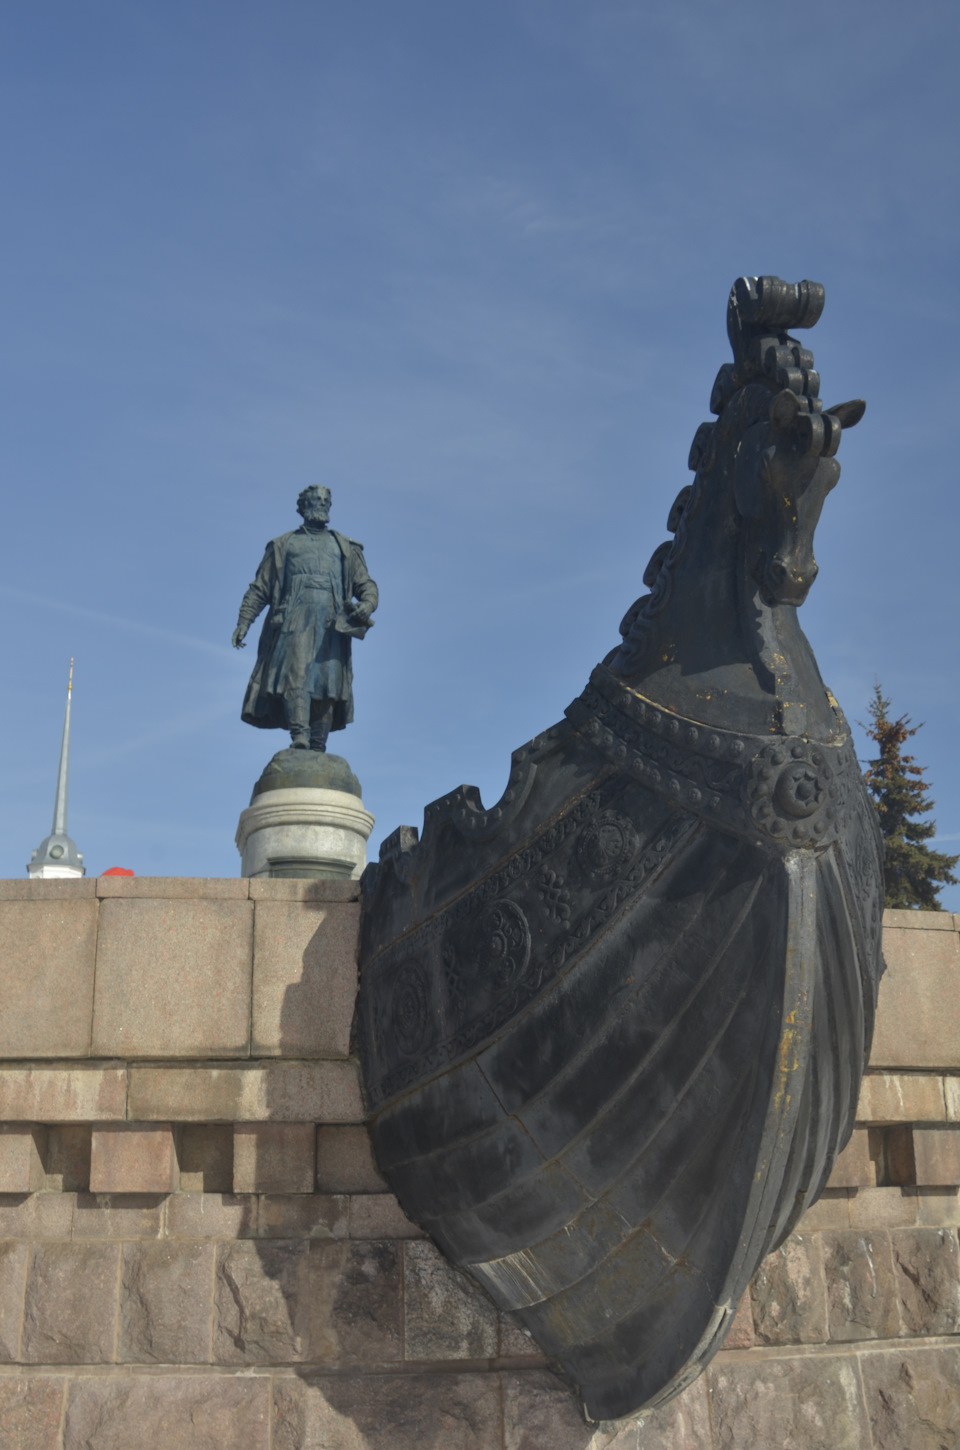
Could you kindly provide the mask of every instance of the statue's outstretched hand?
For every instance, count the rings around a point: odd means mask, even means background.
[[[245,643],[246,627],[238,624],[233,633],[232,638],[233,648],[240,649],[245,647]]]

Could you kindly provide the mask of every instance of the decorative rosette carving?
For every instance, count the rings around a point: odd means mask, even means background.
[[[451,1011],[461,1017],[477,1006],[476,989],[478,983],[482,984],[484,1000],[494,1001],[521,983],[530,961],[531,933],[525,912],[512,900],[501,898],[485,903],[475,898],[471,901],[474,908],[464,919],[456,920],[456,912],[448,922],[440,952]]]
[[[577,858],[586,875],[593,881],[611,880],[629,869],[639,847],[639,838],[633,823],[623,813],[610,809],[600,813],[584,827],[577,842]]]
[[[394,980],[391,1001],[390,1030],[401,1051],[408,1055],[413,1055],[422,1049],[431,1035],[430,991],[425,970],[418,961],[408,961],[400,967]]]
[[[500,900],[489,905],[482,914],[477,926],[477,957],[480,970],[489,973],[500,987],[505,989],[522,975],[530,960],[531,935],[526,916],[517,904],[508,900]]]
[[[828,760],[826,750],[811,742],[787,739],[766,745],[753,760],[744,787],[744,801],[755,824],[769,836],[782,843],[797,846],[815,845],[832,831],[837,813],[837,793],[835,772]]]

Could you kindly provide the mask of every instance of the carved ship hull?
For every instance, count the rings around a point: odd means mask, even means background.
[[[423,840],[398,832],[365,880],[362,974],[357,1034],[377,1160],[405,1210],[505,1310],[512,1311],[581,1394],[591,1419],[612,1419],[668,1398],[689,1383],[718,1348],[755,1268],[818,1195],[851,1129],[871,1031],[879,975],[880,841],[842,716],[834,742],[749,736],[700,726],[642,699],[601,666],[565,721],[518,752],[501,804],[485,813],[468,787],[428,807]],[[818,781],[817,806],[801,817],[787,808],[798,773]]]
[[[580,1393],[591,1419],[612,1419],[671,1397],[693,1379],[720,1345],[752,1274],[820,1193],[850,1132],[871,1038],[879,975],[883,878],[880,834],[842,714],[826,690],[795,616],[817,571],[811,543],[824,498],[839,479],[839,435],[863,416],[860,401],[823,411],[812,355],[783,329],[815,325],[824,289],[768,277],[739,279],[727,307],[734,362],[721,368],[710,403],[718,422],[700,425],[689,458],[696,480],[680,492],[667,522],[675,538],[657,550],[643,578],[650,590],[623,618],[622,639],[559,724],[516,753],[506,794],[490,812],[466,786],[427,808],[422,842],[409,827],[394,833],[364,877],[357,1035],[377,1162],[407,1213],[505,1310],[512,1311]]]

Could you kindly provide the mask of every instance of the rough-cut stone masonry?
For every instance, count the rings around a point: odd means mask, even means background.
[[[404,1217],[371,1160],[349,1035],[355,989],[356,889],[355,883],[107,878],[98,881],[0,882],[0,1450],[611,1450],[960,1450],[960,920],[947,913],[886,913],[887,976],[855,1133],[822,1200],[757,1276],[725,1347],[702,1380],[664,1410],[613,1425],[590,1426],[527,1338],[454,1270]]]

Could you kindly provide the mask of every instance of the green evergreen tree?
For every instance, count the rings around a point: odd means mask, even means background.
[[[938,893],[944,884],[958,884],[952,870],[960,857],[935,851],[927,843],[936,833],[936,822],[915,819],[933,810],[934,803],[928,796],[930,786],[922,779],[924,770],[912,755],[903,753],[903,746],[922,726],[912,727],[909,714],[892,720],[889,716],[890,700],[883,696],[879,683],[875,683],[874,697],[868,706],[873,725],[863,727],[878,746],[878,757],[869,761],[863,777],[874,800],[885,845],[885,907],[939,910]]]

